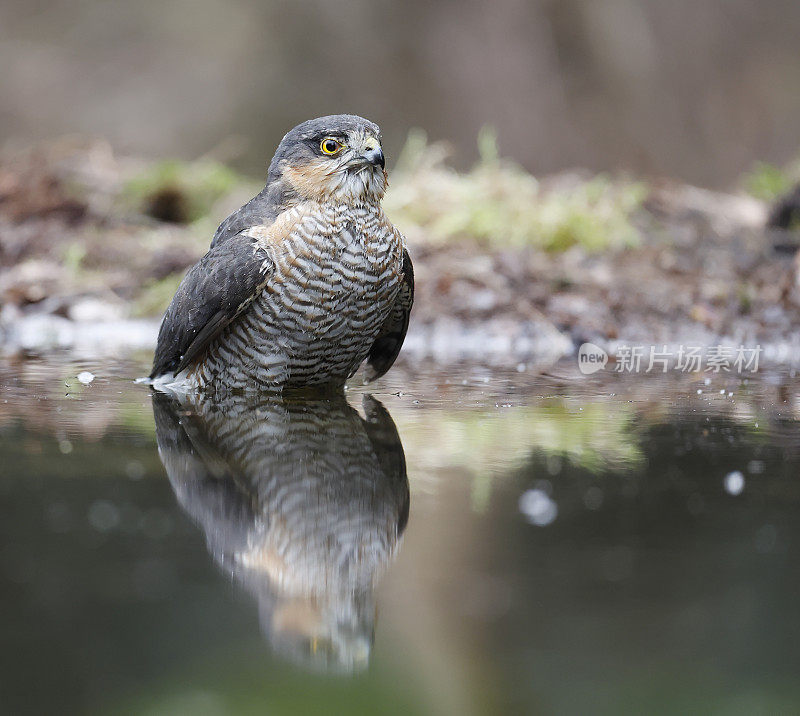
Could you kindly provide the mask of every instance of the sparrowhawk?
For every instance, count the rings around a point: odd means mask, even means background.
[[[389,222],[380,205],[388,182],[379,127],[355,115],[334,115],[306,121],[285,134],[271,162],[265,189],[220,224],[209,250],[182,280],[161,324],[151,377],[155,384],[187,390],[211,388],[238,389],[343,384],[366,358],[368,381],[383,375],[393,364],[404,340],[413,298],[413,269],[402,234]]]

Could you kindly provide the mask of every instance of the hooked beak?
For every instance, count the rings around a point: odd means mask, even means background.
[[[385,167],[385,158],[381,147],[377,140],[373,138],[369,138],[365,144],[362,156],[366,162],[374,166],[380,166],[383,170]]]

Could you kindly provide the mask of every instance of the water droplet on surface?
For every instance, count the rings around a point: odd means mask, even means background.
[[[750,474],[762,474],[765,470],[765,465],[764,461],[758,460],[751,460],[748,464],[747,469]]]
[[[107,532],[115,528],[119,523],[119,511],[115,505],[109,501],[105,500],[97,500],[90,506],[87,517],[90,524],[94,529],[100,532]]]
[[[583,497],[583,501],[586,508],[590,510],[598,510],[602,505],[604,497],[603,492],[598,486],[591,486],[586,491]]]
[[[546,469],[549,475],[557,475],[561,472],[562,468],[562,461],[560,456],[556,455],[549,455],[546,459]]]
[[[544,490],[540,489],[531,489],[523,493],[519,500],[519,509],[529,522],[537,526],[547,526],[556,519],[558,512],[557,504],[550,498]]]
[[[741,471],[733,471],[726,475],[724,479],[724,488],[727,493],[735,496],[741,494],[745,486],[745,478]]]

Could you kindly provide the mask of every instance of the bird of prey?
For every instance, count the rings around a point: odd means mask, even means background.
[[[402,444],[390,415],[372,396],[363,396],[363,419],[341,394],[326,399],[304,396],[284,401],[282,395],[262,391],[255,400],[233,393],[220,400],[204,395],[179,396],[154,391],[153,402],[159,453],[180,505],[204,531],[209,550],[219,567],[256,597],[263,632],[276,651],[311,668],[349,672],[365,668],[371,650],[376,616],[374,589],[396,554],[409,514],[409,487]]]
[[[372,381],[387,372],[397,357],[406,333],[414,292],[413,269],[402,234],[389,222],[380,205],[388,182],[379,126],[356,115],[334,115],[306,121],[285,134],[272,160],[265,189],[220,224],[207,254],[187,272],[168,308],[160,328],[151,378],[153,384],[182,391],[297,387],[311,385],[342,386],[366,358],[365,378]]]

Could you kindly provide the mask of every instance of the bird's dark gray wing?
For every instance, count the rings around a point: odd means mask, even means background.
[[[402,271],[403,275],[400,288],[392,308],[368,354],[365,375],[367,383],[375,380],[385,374],[391,367],[399,354],[407,332],[410,314],[414,298],[414,279],[413,266],[408,252],[404,248],[403,255]]]
[[[277,204],[277,192],[271,189],[269,184],[261,192],[225,219],[217,229],[211,243],[212,249],[241,233],[250,227],[258,225],[270,225],[275,219],[280,210]]]
[[[230,465],[207,431],[200,416],[171,396],[153,391],[152,396],[158,451],[179,503],[196,522],[205,528],[209,547],[217,560],[222,564],[229,555],[247,547],[247,535],[256,517],[251,497],[241,484],[237,467]]]
[[[211,341],[241,313],[259,294],[266,284],[274,268],[267,252],[245,233],[237,235],[214,247],[196,264],[189,271],[181,283],[168,308],[160,328],[151,379],[170,373],[176,374],[199,359]]]

